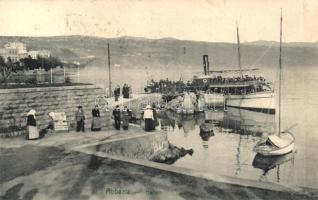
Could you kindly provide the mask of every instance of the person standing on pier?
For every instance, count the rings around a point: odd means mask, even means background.
[[[144,115],[143,117],[145,121],[145,131],[152,131],[153,129],[153,119],[154,121],[153,111],[150,105],[147,105],[146,108],[145,112],[144,110]]]
[[[153,123],[153,129],[151,130],[155,130],[155,127],[159,125],[157,114],[157,110],[156,109],[157,107],[155,103],[152,105],[153,115],[153,120],[154,118]]]
[[[91,131],[100,131],[101,129],[100,113],[98,106],[99,105],[95,105],[94,110],[93,108],[92,113],[93,118],[92,120]]]
[[[114,90],[114,94],[115,100],[117,102],[120,95],[120,87],[118,84]]]
[[[81,132],[85,132],[85,116],[82,106],[78,106],[78,109],[75,114],[75,118],[77,123],[76,130],[76,132],[83,131]]]
[[[129,98],[129,86],[125,83],[122,89],[123,98]]]
[[[118,130],[120,130],[120,124],[121,112],[119,106],[120,105],[116,105],[115,109],[113,111],[113,115],[115,123],[115,128]]]
[[[26,123],[27,129],[27,139],[38,139],[39,137],[39,133],[37,128],[35,116],[36,112],[35,110],[31,109],[27,114],[27,125]]]
[[[126,107],[128,106],[124,106],[124,109],[122,111],[122,126],[123,130],[128,130],[129,124],[129,120],[131,115],[130,110]]]

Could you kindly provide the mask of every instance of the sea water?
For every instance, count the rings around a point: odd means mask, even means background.
[[[267,182],[273,182],[285,185],[300,186],[318,188],[318,156],[317,152],[318,138],[317,126],[318,122],[318,66],[283,66],[282,97],[281,119],[282,129],[287,128],[295,124],[298,125],[291,130],[296,139],[296,153],[286,157],[266,160],[261,163],[254,162],[256,154],[252,150],[263,132],[271,132],[276,122],[274,115],[232,109],[227,112],[220,111],[208,114],[209,118],[213,115],[216,123],[215,134],[207,141],[203,141],[199,133],[199,126],[206,116],[183,120],[173,116],[170,124],[170,128],[162,127],[168,131],[168,140],[176,146],[187,148],[194,148],[194,156],[187,156],[177,161],[174,165],[224,175]],[[191,80],[192,76],[202,70],[200,66],[135,66],[130,67],[112,67],[112,86],[127,83],[132,86],[133,92],[142,92],[147,80],[156,80],[169,78],[171,80]],[[82,82],[90,82],[108,88],[108,69],[106,65],[92,65],[80,70],[80,77]],[[277,88],[278,72],[278,67],[262,67],[259,73],[269,81]]]

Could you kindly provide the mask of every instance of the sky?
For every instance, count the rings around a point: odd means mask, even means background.
[[[85,35],[103,37],[113,37],[130,36],[152,38],[163,38],[170,37],[185,40],[207,41],[214,42],[236,42],[236,21],[240,30],[240,37],[242,42],[262,40],[279,41],[279,28],[280,8],[283,8],[283,28],[284,42],[318,42],[318,0],[79,0],[75,1],[69,0],[0,0],[0,36],[46,36],[69,35]]]

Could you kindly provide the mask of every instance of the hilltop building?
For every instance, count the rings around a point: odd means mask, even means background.
[[[21,59],[30,56],[34,59],[35,59],[39,56],[42,57],[46,57],[46,58],[50,57],[50,51],[46,50],[40,50],[34,51],[36,50],[30,51],[28,53],[27,49],[26,44],[25,44],[21,42],[12,42],[5,44],[3,49],[0,49],[0,56],[1,56],[6,60],[10,57],[13,62],[19,61]]]
[[[16,50],[16,53],[22,55],[22,54],[26,54],[27,53],[26,44],[19,42],[10,42],[12,43],[8,43],[4,45],[5,49],[12,49]]]
[[[32,57],[34,59],[36,59],[38,57],[49,58],[50,56],[50,51],[46,50],[32,50],[28,52],[28,55]]]

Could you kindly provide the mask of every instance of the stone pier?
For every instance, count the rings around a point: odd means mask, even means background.
[[[65,112],[70,130],[74,130],[75,126],[75,113],[79,105],[83,106],[85,114],[85,127],[86,129],[90,128],[92,117],[91,111],[96,103],[101,104],[101,109],[100,109],[102,121],[102,129],[108,129],[111,125],[111,112],[113,107],[118,104],[122,106],[126,105],[135,113],[139,113],[139,110],[148,103],[156,102],[161,100],[161,96],[156,94],[133,94],[131,99],[124,99],[120,97],[119,101],[115,103],[114,98],[104,98],[104,93],[103,89],[93,85],[79,85],[75,86],[48,87],[30,88],[6,89],[0,89],[0,137],[7,137],[25,134],[27,113],[31,109],[35,109],[38,128],[41,129],[47,126],[49,119],[48,112]],[[107,102],[108,105],[107,109],[103,106]]]

